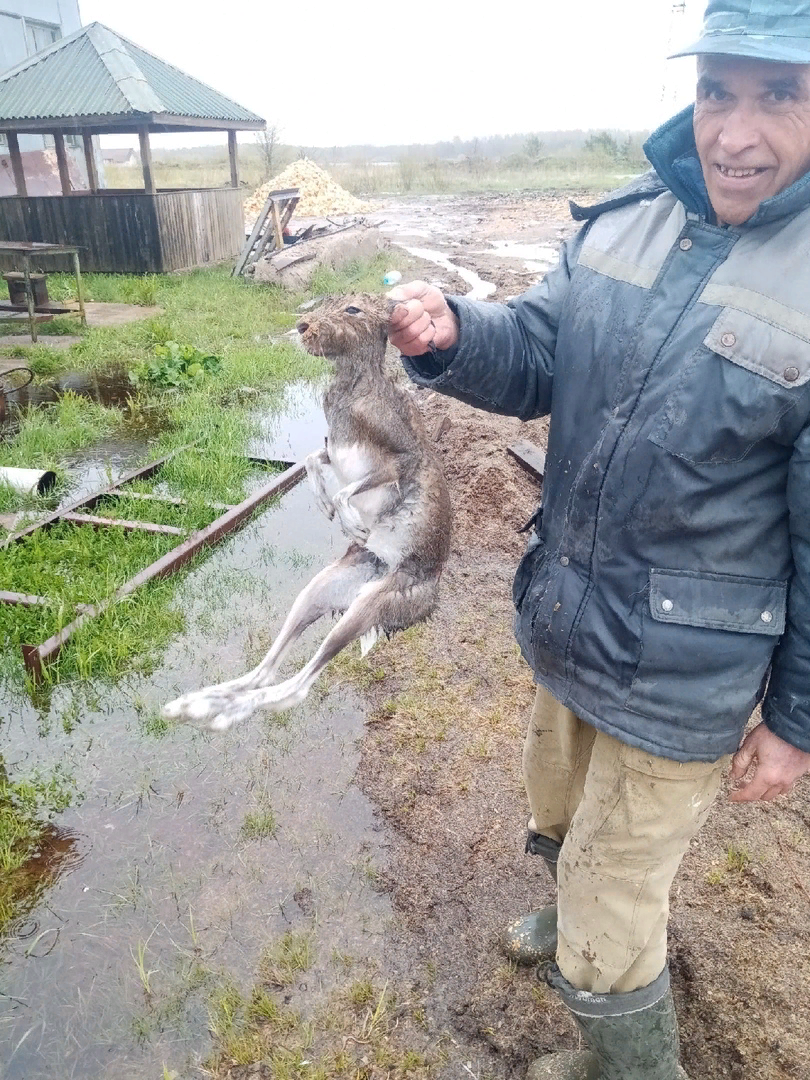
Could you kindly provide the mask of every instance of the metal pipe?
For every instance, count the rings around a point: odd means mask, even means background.
[[[41,495],[46,493],[56,483],[56,472],[31,469],[0,467],[0,481],[18,492]]]

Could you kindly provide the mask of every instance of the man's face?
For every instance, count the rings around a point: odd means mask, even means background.
[[[744,223],[754,214],[761,203],[785,190],[810,170],[810,65],[782,64],[753,59],[725,56],[704,56],[699,58],[697,95],[694,122],[696,144],[712,207],[721,223],[736,226]]]

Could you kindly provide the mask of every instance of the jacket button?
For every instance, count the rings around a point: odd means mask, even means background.
[[[783,376],[786,382],[795,382],[799,377],[800,373],[798,368],[794,366],[790,366],[784,370]]]
[[[565,556],[562,556],[559,561],[561,566],[566,567],[569,565],[569,558]]]
[[[673,602],[669,599],[663,599],[661,602],[661,608],[664,612],[668,613],[672,611],[674,607]]]
[[[733,347],[736,343],[736,334],[729,332],[723,334],[721,338],[721,342],[723,346],[729,348]]]
[[[690,250],[692,248],[693,244],[692,240],[688,238],[685,238],[681,240],[679,245],[681,250],[685,252]]]
[[[773,620],[773,614],[769,611],[763,611],[760,617],[762,622],[766,624],[770,624]]]

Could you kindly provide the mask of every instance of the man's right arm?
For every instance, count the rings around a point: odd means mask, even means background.
[[[445,299],[439,290],[420,281],[393,289],[389,296],[399,302],[392,314],[390,336],[392,344],[401,350],[406,371],[415,383],[460,399],[485,410],[531,419],[549,413],[558,327],[585,230],[562,247],[559,265],[538,285],[506,305],[468,300],[460,297]]]

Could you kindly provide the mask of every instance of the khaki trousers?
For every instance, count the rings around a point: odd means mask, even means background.
[[[706,819],[719,787],[728,756],[714,763],[678,763],[629,746],[587,724],[540,687],[537,693],[523,755],[524,780],[531,809],[530,829],[563,844],[558,865],[558,965],[564,977],[576,988],[594,993],[627,992],[649,985],[665,968],[670,887],[688,845]]]

